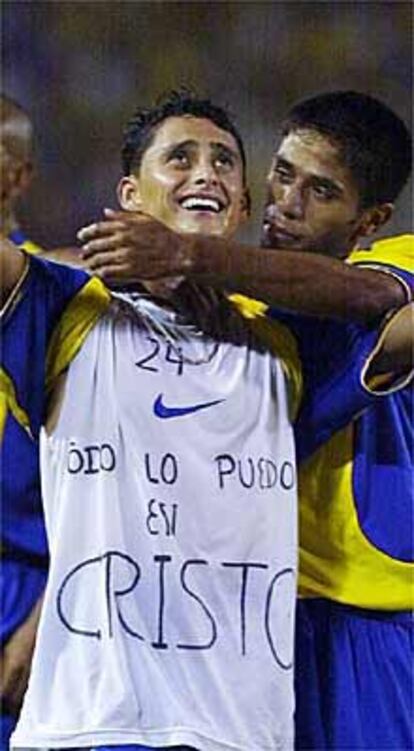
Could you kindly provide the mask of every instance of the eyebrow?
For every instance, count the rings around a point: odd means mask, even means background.
[[[343,190],[341,184],[329,178],[322,176],[316,175],[312,175],[311,179],[313,183],[319,186],[326,188],[330,190],[334,193],[338,195],[342,194]]]
[[[224,151],[231,155],[236,159],[242,161],[240,153],[235,149],[225,143],[213,141],[209,142],[209,146],[214,150],[219,151]],[[163,149],[164,153],[169,153],[173,152],[176,148],[194,147],[198,147],[198,141],[187,139],[188,140],[179,141],[175,143],[171,144],[167,146]]]
[[[236,149],[235,149],[228,145],[221,142],[210,142],[210,146],[216,149],[217,150],[221,150],[226,152],[231,155],[235,158],[240,160],[241,162],[241,156],[240,152]]]
[[[163,150],[166,152],[168,152],[177,148],[180,148],[189,146],[193,146],[197,145],[196,142],[190,139],[186,139],[188,140],[179,141],[166,145]]]
[[[291,169],[295,168],[293,166],[288,160],[276,153],[274,157],[274,166],[279,165]]]
[[[310,178],[313,183],[329,189],[338,194],[341,194],[343,191],[341,184],[329,178],[322,175],[311,173]],[[284,157],[277,154],[276,153],[274,162],[274,166],[281,166],[286,169],[291,170],[295,170],[295,166]]]

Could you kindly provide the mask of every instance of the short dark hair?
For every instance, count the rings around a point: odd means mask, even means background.
[[[345,162],[352,172],[360,192],[360,207],[366,208],[386,202],[392,202],[399,194],[411,173],[412,153],[412,143],[411,136],[405,124],[387,105],[375,98],[366,94],[353,91],[334,91],[321,94],[299,102],[289,112],[282,125],[283,135],[295,130],[306,129],[315,130],[328,137],[339,147]]]
[[[246,176],[246,158],[242,138],[231,116],[225,108],[214,104],[208,99],[201,99],[189,90],[183,89],[170,91],[160,99],[154,107],[138,109],[128,123],[124,132],[121,155],[123,174],[128,175],[135,170],[139,170],[143,155],[152,142],[159,125],[169,117],[189,115],[198,118],[211,120],[218,127],[230,133],[235,139],[239,148],[242,160],[244,180]]]

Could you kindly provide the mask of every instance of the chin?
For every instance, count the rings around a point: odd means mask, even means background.
[[[226,232],[226,228],[207,218],[204,218],[200,221],[195,222],[190,225],[186,225],[186,227],[179,231],[183,233],[190,234],[199,234],[215,236],[223,236]]]

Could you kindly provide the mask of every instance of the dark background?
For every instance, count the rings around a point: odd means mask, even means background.
[[[400,114],[409,125],[412,106],[412,2],[341,2],[286,1],[282,2],[174,2],[156,1],[105,2],[15,1],[2,4],[2,89],[30,111],[36,128],[38,172],[31,194],[20,211],[22,223],[33,239],[47,247],[74,242],[76,228],[96,218],[104,205],[116,206],[114,189],[120,173],[119,154],[122,128],[136,107],[152,103],[164,91],[185,84],[231,108],[245,138],[253,198],[253,219],[243,236],[248,241],[258,237],[265,175],[276,140],[278,123],[288,107],[299,99],[327,89],[352,88],[380,97]],[[411,189],[407,188],[386,234],[407,231],[411,225]]]

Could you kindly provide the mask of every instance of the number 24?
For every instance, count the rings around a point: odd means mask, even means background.
[[[159,341],[152,337],[147,337],[152,346],[149,353],[135,363],[136,366],[144,370],[152,372],[159,372],[159,368],[155,365],[149,365],[149,362],[153,360],[159,356],[161,345]],[[171,344],[167,343],[164,355],[165,361],[172,363],[177,365],[177,375],[182,375],[183,371],[184,361],[180,347],[173,348]]]

